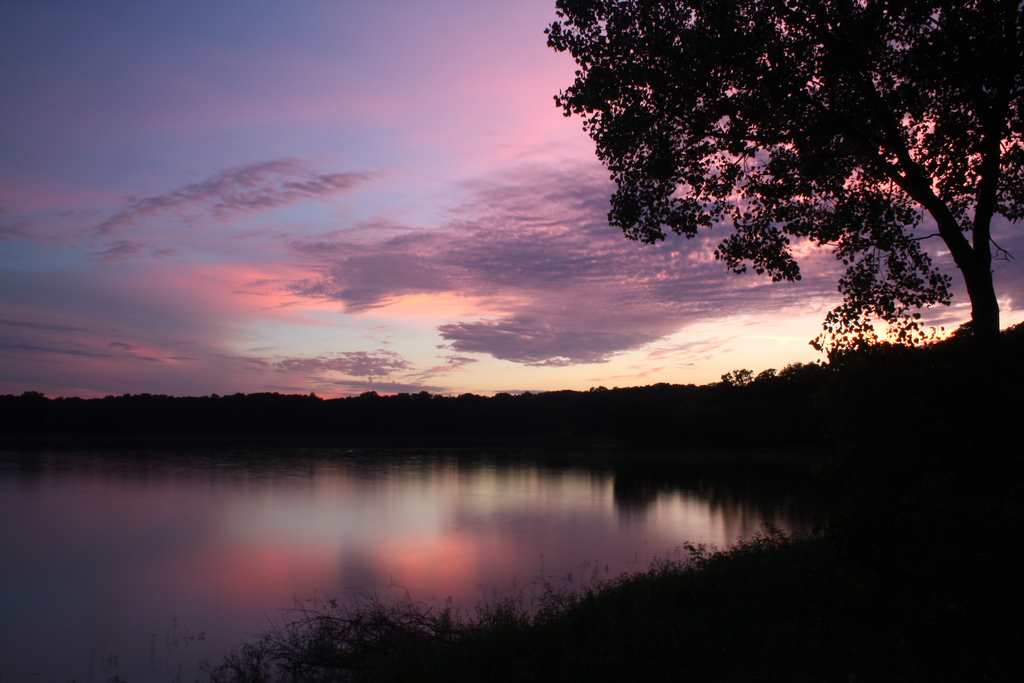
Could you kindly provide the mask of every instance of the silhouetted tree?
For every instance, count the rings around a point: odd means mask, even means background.
[[[666,228],[689,237],[718,224],[732,227],[715,252],[733,271],[766,273],[775,281],[801,279],[793,240],[829,245],[846,269],[838,283],[844,302],[828,314],[816,345],[838,351],[876,339],[870,321],[885,320],[896,341],[913,342],[925,334],[917,308],[950,301],[950,278],[938,270],[920,244],[927,237],[940,237],[962,273],[972,306],[972,333],[988,341],[999,337],[999,311],[992,278],[992,219],[998,213],[1013,222],[1024,216],[1021,7],[1018,1],[974,0],[558,0],[558,19],[547,30],[549,47],[571,54],[578,66],[574,83],[554,98],[566,115],[579,114],[616,186],[609,217],[628,237],[649,243],[664,239]]]
[[[721,377],[722,383],[728,386],[745,386],[751,383],[754,379],[753,372],[747,369],[737,369],[724,374]]]

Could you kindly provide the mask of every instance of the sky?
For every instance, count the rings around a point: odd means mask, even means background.
[[[547,49],[543,29],[554,17],[553,0],[218,2],[0,1],[0,393],[94,396],[127,393],[197,394],[272,391],[330,396],[410,391],[494,393],[713,381],[732,368],[759,370],[820,358],[808,343],[837,299],[838,267],[829,254],[805,248],[802,282],[774,284],[753,274],[735,276],[712,257],[721,227],[695,239],[671,238],[654,247],[629,241],[606,222],[611,185],[577,119],[563,117],[552,99],[574,76],[571,58]],[[995,264],[1004,324],[1024,320],[1024,278],[1017,263]],[[929,314],[932,321],[952,328],[970,316],[960,289],[952,307]],[[1003,224],[995,229],[1010,250],[1024,242]],[[932,254],[949,269],[949,257],[937,243]]]

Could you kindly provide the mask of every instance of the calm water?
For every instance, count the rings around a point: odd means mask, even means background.
[[[0,455],[0,681],[107,681],[116,675],[128,681],[202,680],[203,662],[215,663],[228,650],[288,617],[287,610],[304,600],[370,594],[427,601],[449,600],[467,607],[516,590],[528,598],[543,580],[571,586],[646,567],[655,557],[677,557],[683,540],[727,545],[771,526],[797,531],[809,528],[813,520],[784,489],[675,476],[659,468],[575,467],[423,453],[375,454],[309,452],[265,457],[253,455],[129,457],[110,454]]]

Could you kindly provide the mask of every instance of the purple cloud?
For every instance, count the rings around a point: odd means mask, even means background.
[[[45,345],[21,341],[14,339],[8,339],[0,338],[0,353],[11,352],[34,354],[71,356],[85,358],[107,358],[113,355],[70,346],[66,347]]]
[[[152,217],[171,213],[184,214],[196,210],[209,212],[220,219],[235,213],[252,213],[285,206],[306,200],[329,196],[347,191],[370,179],[370,174],[356,172],[317,174],[310,171],[302,162],[292,159],[280,159],[229,169],[202,182],[190,184],[167,193],[138,199],[125,208],[93,227],[98,234],[106,234]]]
[[[500,319],[449,324],[439,327],[439,334],[450,343],[452,350],[464,352],[488,353],[496,357],[529,365],[546,366],[564,366],[580,363],[604,362],[613,352],[630,348],[649,341],[650,329],[637,331],[600,329],[599,320],[581,320],[583,329],[575,330],[559,324],[552,325],[552,320],[515,316]]]
[[[449,355],[444,358],[444,362],[413,374],[412,376],[421,381],[426,379],[451,373],[469,365],[478,362],[478,359],[472,357],[455,355]]]
[[[29,236],[28,229],[30,225],[29,221],[21,219],[15,220],[0,220],[0,241],[11,239],[25,238]],[[4,206],[0,206],[0,219],[11,212]]]
[[[329,357],[291,358],[278,361],[277,366],[284,371],[312,374],[327,372],[337,372],[354,377],[365,377],[371,380],[380,377],[391,377],[394,373],[410,370],[411,364],[394,351],[378,350],[373,352],[357,351],[340,353]]]
[[[9,223],[0,223],[0,241],[10,239],[23,238],[28,236],[27,228],[29,224],[26,220]]]
[[[342,352],[331,356],[289,358],[273,361],[264,361],[266,367],[272,367],[281,372],[303,375],[301,381],[317,390],[333,393],[356,394],[372,391],[384,393],[414,393],[426,391],[435,393],[445,391],[444,387],[424,383],[423,380],[451,371],[476,360],[471,358],[449,356],[443,365],[416,372],[413,365],[399,354],[387,350],[379,349],[371,352],[361,351]],[[337,377],[331,373],[339,373],[349,377]]]
[[[436,229],[411,231],[369,243],[343,237],[292,243],[294,249],[318,262],[319,276],[290,283],[291,293],[343,302],[349,311],[367,310],[406,294],[450,291],[481,298],[501,314],[443,324],[437,330],[452,351],[485,354],[528,365],[556,366],[607,361],[613,355],[663,338],[692,322],[743,313],[776,310],[818,298],[835,297],[835,264],[826,252],[810,255],[803,282],[772,284],[766,278],[734,276],[712,257],[714,242],[710,237],[686,241],[680,238],[652,247],[629,241],[607,223],[609,185],[600,171],[589,166],[563,169],[522,169],[496,182],[471,184],[472,199],[455,211],[450,222]]]
[[[110,244],[104,250],[100,252],[100,256],[107,261],[112,261],[130,257],[136,255],[147,247],[143,243],[129,240],[119,240]]]
[[[83,328],[64,324],[43,322],[22,319],[0,318],[0,326],[23,330],[27,330],[51,332],[65,332],[76,333],[84,331]]]

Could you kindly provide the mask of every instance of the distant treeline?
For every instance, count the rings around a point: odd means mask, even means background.
[[[719,382],[702,386],[659,384],[633,388],[494,395],[366,394],[336,399],[272,393],[178,397],[144,394],[90,399],[68,398],[49,399],[38,393],[0,396],[0,428],[3,442],[9,444],[179,440],[307,442],[334,446],[520,444],[626,445],[665,448],[706,447],[731,448],[804,446],[814,448],[886,448],[960,444],[967,447],[983,433],[1013,429],[1020,414],[1024,325],[1005,331],[997,351],[980,353],[968,336],[921,348],[879,346],[822,364],[795,364],[755,375],[743,369],[729,373]]]

